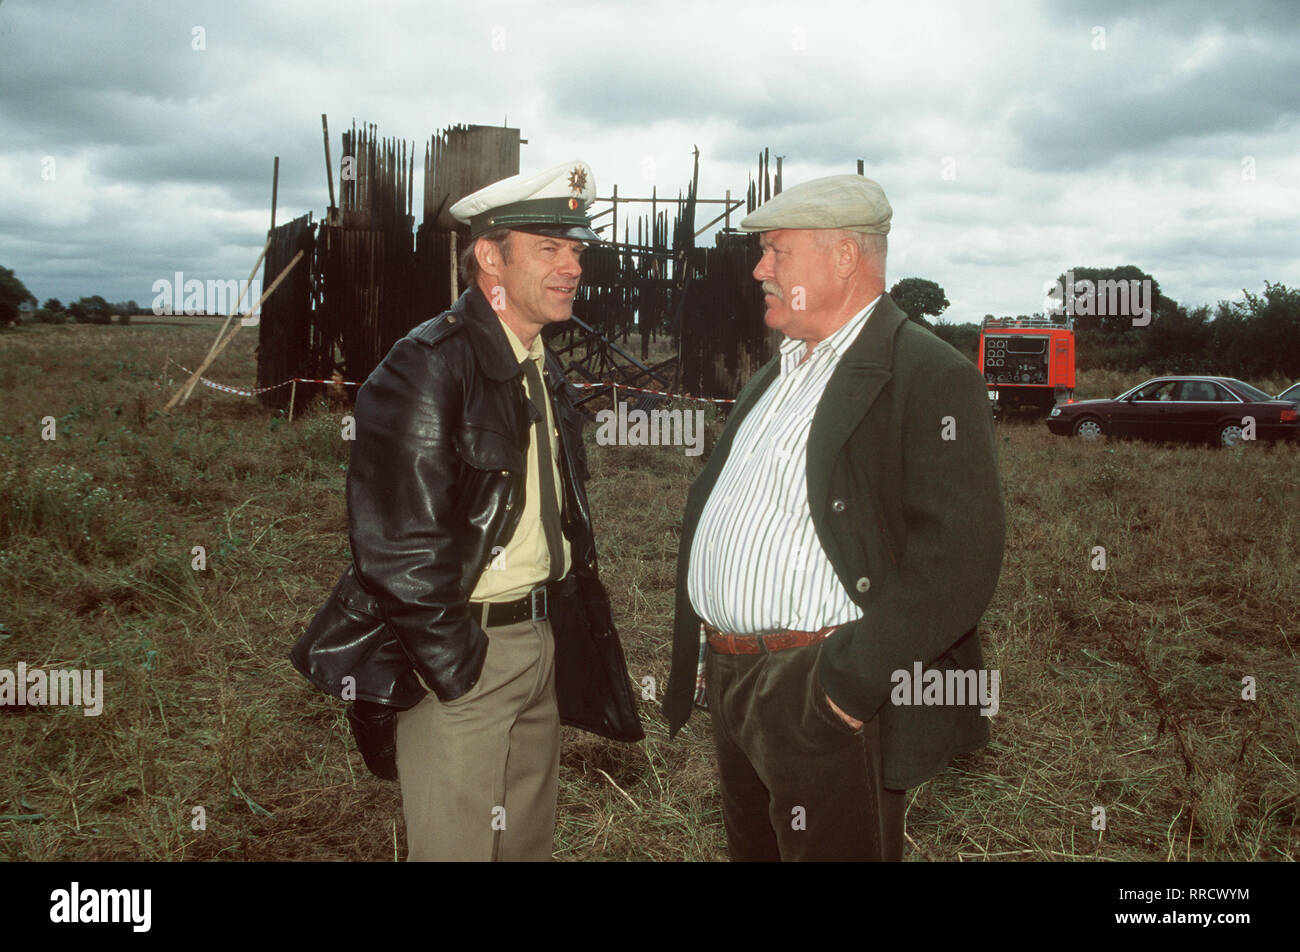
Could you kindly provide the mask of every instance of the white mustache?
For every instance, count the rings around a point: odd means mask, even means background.
[[[772,283],[764,280],[761,285],[763,291],[777,297],[782,300],[784,299],[779,287]]]

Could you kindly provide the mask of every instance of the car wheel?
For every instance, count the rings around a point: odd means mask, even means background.
[[[1073,428],[1073,434],[1077,437],[1089,441],[1095,440],[1103,436],[1105,431],[1100,422],[1094,418],[1083,418],[1076,423]]]
[[[1225,447],[1230,447],[1238,445],[1243,441],[1243,429],[1241,425],[1233,423],[1225,425],[1219,430],[1219,445]]]

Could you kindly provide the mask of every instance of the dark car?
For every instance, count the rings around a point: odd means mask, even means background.
[[[1261,440],[1296,439],[1300,431],[1300,409],[1235,378],[1195,376],[1171,376],[1152,379],[1113,399],[1082,400],[1058,404],[1050,413],[1047,424],[1052,433],[1095,439],[1107,434],[1158,440],[1202,440],[1225,446],[1237,445],[1248,431],[1249,419],[1254,420],[1254,437]]]
[[[1300,406],[1300,382],[1297,382],[1278,395],[1276,399],[1284,400],[1296,405]]]

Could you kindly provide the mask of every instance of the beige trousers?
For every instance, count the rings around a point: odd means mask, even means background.
[[[549,620],[486,628],[489,643],[481,677],[465,695],[446,703],[430,693],[419,704],[398,716],[396,735],[397,761],[407,835],[409,861],[547,861],[551,860],[557,801],[560,728],[554,687],[554,640]]]

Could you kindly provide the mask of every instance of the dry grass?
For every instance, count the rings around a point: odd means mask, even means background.
[[[291,425],[250,400],[204,390],[174,415],[157,412],[180,381],[164,372],[168,356],[190,362],[211,343],[209,327],[24,326],[0,337],[0,666],[103,668],[107,701],[99,718],[65,708],[0,708],[0,859],[391,859],[403,851],[397,787],[369,777],[351,745],[340,704],[310,689],[285,660],[286,650],[325,597],[348,556],[343,491],[347,454],[335,416],[318,404]],[[913,859],[1295,859],[1300,728],[1295,621],[1300,608],[1296,514],[1300,447],[1245,446],[1231,451],[1121,443],[1085,445],[1049,435],[1041,424],[1007,422],[998,430],[1010,528],[1002,582],[985,618],[988,662],[1003,673],[993,744],[912,793],[908,822]],[[632,747],[565,730],[556,856],[563,859],[720,859],[725,853],[706,716],[697,716],[671,744],[656,705],[645,701],[646,742]],[[634,681],[666,684],[677,537],[686,489],[702,462],[671,448],[591,447],[593,505],[603,562]],[[239,337],[211,375],[235,384],[252,381],[254,333]],[[1144,376],[1081,374],[1079,396],[1113,395]],[[1105,572],[1088,568],[1096,545],[1108,552]],[[1244,676],[1256,679],[1258,700],[1241,700]],[[206,548],[207,570],[191,569],[194,545]],[[57,420],[57,440],[40,439],[45,416]],[[1092,829],[1093,807],[1106,808],[1107,830]],[[207,829],[194,829],[194,807],[203,807]]]

